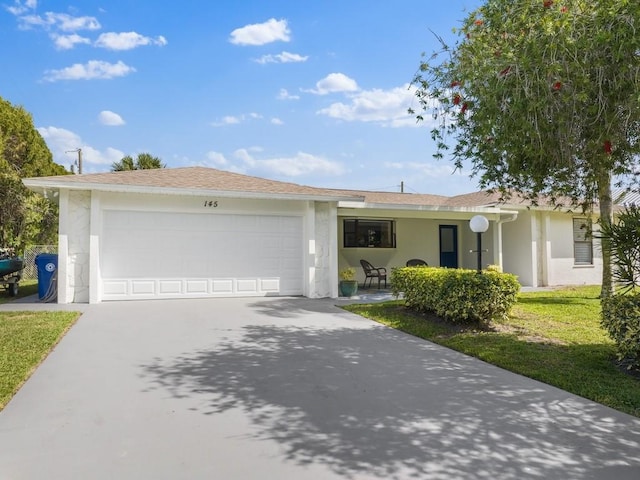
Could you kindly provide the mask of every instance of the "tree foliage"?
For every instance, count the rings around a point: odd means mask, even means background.
[[[479,176],[479,187],[500,191],[506,199],[515,191],[535,204],[541,194],[558,204],[564,199],[588,212],[598,203],[601,225],[610,224],[612,216],[611,186],[614,179],[632,185],[638,169],[640,118],[640,3],[636,0],[488,0],[483,6],[469,14],[458,31],[458,39],[452,47],[442,42],[442,49],[423,61],[414,80],[421,109],[417,119],[424,120],[431,114],[436,123],[431,133],[437,144],[437,157],[442,157],[450,147],[456,169],[470,163],[472,176]],[[606,238],[603,242],[603,295],[611,292],[611,272]]]
[[[166,165],[162,163],[161,159],[148,153],[139,153],[135,160],[130,156],[128,155],[124,157],[118,162],[114,162],[111,167],[111,171],[122,171],[133,170],[166,168]]]
[[[11,247],[21,252],[26,245],[44,243],[56,243],[57,225],[57,206],[50,201],[28,190],[22,183],[21,178],[66,174],[65,168],[53,162],[52,155],[43,139],[34,126],[30,114],[22,108],[0,98],[0,246]]]
[[[613,280],[621,289],[621,294],[631,290],[640,290],[640,206],[634,204],[625,206],[624,210],[616,215],[616,221],[612,223],[602,227],[598,235],[601,238],[605,238],[609,241],[613,271]]]

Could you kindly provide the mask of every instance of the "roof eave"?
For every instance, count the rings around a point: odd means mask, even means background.
[[[511,213],[510,210],[495,206],[480,206],[470,207],[435,205],[421,205],[377,203],[358,202],[346,201],[340,201],[337,208],[370,209],[392,210],[415,211],[451,212],[476,213],[485,213],[489,214],[502,213]]]
[[[337,202],[347,200],[353,201],[356,197],[349,197],[338,195],[328,195],[305,193],[306,194],[272,192],[274,193],[228,190],[221,190],[201,188],[190,188],[129,185],[113,185],[98,183],[66,183],[47,180],[40,180],[36,178],[23,179],[24,184],[30,189],[46,196],[48,192],[63,190],[111,192],[120,193],[131,193],[198,196],[214,196],[228,198],[263,199]]]

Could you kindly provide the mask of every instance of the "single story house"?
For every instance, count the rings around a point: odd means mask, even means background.
[[[248,176],[204,167],[189,167],[30,178],[24,179],[25,186],[59,203],[58,303],[96,303],[110,300],[279,295],[301,295],[314,298],[338,296],[339,271],[348,266],[356,266],[361,284],[364,280],[360,259],[388,269],[404,265],[410,258],[421,258],[433,266],[476,268],[476,234],[469,229],[469,219],[478,214],[489,219],[489,228],[483,235],[483,266],[494,264],[517,275],[523,286],[543,286],[600,283],[602,261],[596,241],[585,235],[588,219],[580,215],[560,212],[549,207],[529,207],[522,203],[501,204],[496,197],[483,192],[454,196],[324,189]]]

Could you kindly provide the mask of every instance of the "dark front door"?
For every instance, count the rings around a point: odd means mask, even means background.
[[[439,225],[439,232],[440,254],[440,267],[458,268],[458,249],[457,226],[453,225]]]

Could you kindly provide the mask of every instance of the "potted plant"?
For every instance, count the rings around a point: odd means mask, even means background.
[[[339,275],[340,277],[339,288],[341,296],[350,297],[356,294],[358,289],[358,284],[355,278],[356,270],[352,267],[348,267],[342,270],[341,270]]]

